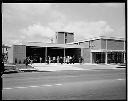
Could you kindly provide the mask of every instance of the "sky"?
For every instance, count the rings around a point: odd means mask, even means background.
[[[74,32],[74,39],[75,41],[84,40],[93,37],[101,36],[114,37],[119,37],[124,38],[125,36],[125,4],[123,3],[3,3],[2,6],[2,43],[7,44],[20,44],[24,42],[32,41],[37,42],[50,42],[51,38],[55,39],[55,33],[59,31]]]

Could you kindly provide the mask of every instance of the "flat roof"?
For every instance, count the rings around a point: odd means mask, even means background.
[[[89,47],[84,47],[79,45],[71,44],[63,44],[49,43],[41,43],[43,42],[37,43],[29,42],[25,44],[27,45],[25,46],[29,46],[42,47],[53,47],[66,48],[87,48]]]
[[[102,39],[115,40],[119,40],[124,41],[125,39],[126,38],[122,38],[112,37],[100,36],[96,37],[95,37],[87,39],[82,40],[69,43],[70,44],[77,43],[82,42],[80,43],[89,41],[93,40]]]
[[[2,48],[10,48],[12,47],[8,46],[2,45]]]
[[[64,31],[60,31],[55,33],[63,33],[74,34],[74,32],[68,32]]]

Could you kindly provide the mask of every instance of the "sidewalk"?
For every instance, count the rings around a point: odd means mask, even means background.
[[[117,68],[118,66],[119,65],[107,64],[95,64],[87,63],[81,64],[77,63],[73,64],[60,64],[54,63],[56,64],[52,63],[50,64],[42,63],[34,63],[31,65],[30,63],[26,68],[26,65],[24,64],[8,65],[5,66],[7,67],[11,67],[15,68],[14,67],[17,69],[12,69],[9,71],[11,73],[12,71],[12,73],[16,71],[17,72],[31,72],[35,71],[33,72],[38,71],[54,71],[69,70],[100,70],[105,69],[103,70],[110,69],[122,69],[122,68]],[[123,70],[124,69],[126,68],[123,68]],[[6,71],[7,72],[8,74],[8,71]]]
[[[29,65],[36,69],[38,71],[53,71],[68,70],[85,70],[100,69],[119,69],[115,67],[119,66],[117,65],[113,65],[109,64],[105,65],[107,64],[95,64],[87,63],[81,64],[77,63],[73,64],[59,64],[55,63],[57,64],[51,64],[39,63],[35,63],[31,65],[29,63]]]
[[[38,70],[33,67],[29,65],[28,64],[27,68],[25,64],[17,64],[16,67],[18,68],[19,72],[31,72],[36,71]]]
[[[79,66],[80,68],[89,69],[118,69],[116,68],[118,65],[104,64],[85,64],[87,63],[80,65]],[[75,65],[77,66],[79,65],[77,65]]]
[[[74,64],[48,64],[42,63],[39,63],[35,64],[30,65],[36,69],[38,70],[36,71],[54,71],[67,70],[84,70],[84,69],[77,67],[73,66],[76,64],[72,65]]]

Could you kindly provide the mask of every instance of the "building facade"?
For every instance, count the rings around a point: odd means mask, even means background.
[[[8,51],[8,62],[11,63],[18,63],[19,64],[24,63],[24,61],[26,58],[26,45],[13,45]]]
[[[84,57],[85,62],[94,63],[103,63],[107,64],[112,63],[125,63],[126,59],[125,56],[126,58],[125,49],[125,40],[122,38],[110,38],[109,36],[109,38],[101,36],[101,37],[91,39],[87,41],[86,39],[86,41],[78,42],[77,43],[79,45],[88,47],[88,51],[87,49],[82,49],[82,51],[83,51],[81,55]],[[75,45],[76,43],[76,42],[74,43]]]
[[[47,43],[28,43],[24,45],[14,45],[9,49],[8,54],[9,52],[8,57],[9,55],[8,62],[11,63],[15,63],[13,64],[17,63],[20,64],[24,63],[24,62],[26,58],[27,57],[28,57],[32,60],[33,60],[34,63],[39,63],[40,56],[42,59],[42,63],[45,63],[46,62],[46,58],[49,57],[51,57],[51,59],[54,57],[60,57],[65,58],[63,57],[69,56],[77,58],[81,56],[81,48],[84,48],[79,45],[73,45],[63,44]],[[75,61],[78,62],[78,61],[79,60]]]
[[[56,36],[55,40],[57,41],[54,41],[58,44],[64,44],[72,42],[74,42],[74,33],[64,32],[56,32]]]
[[[75,58],[83,57],[84,61],[84,63],[101,63],[105,64],[116,63],[125,63],[126,59],[126,55],[125,52],[126,52],[125,48],[126,42],[125,44],[125,39],[119,38],[113,38],[109,37],[109,38],[101,36],[101,37],[94,38],[86,40],[75,42],[71,42],[75,39],[72,39],[74,34],[71,34],[72,38],[71,39],[73,40],[68,41],[60,40],[62,39],[66,39],[64,35],[66,35],[65,32],[60,33],[57,36],[58,40],[57,38],[58,45],[57,43],[27,43],[23,45],[13,45],[8,51],[8,62],[11,63],[24,63],[24,59],[25,61],[26,57],[30,57],[32,59],[37,61],[34,62],[38,63],[39,62],[39,58],[41,57],[43,62],[47,61],[46,60],[46,57],[50,56],[51,57],[58,57],[56,56],[62,57],[71,56],[71,57],[75,56]],[[67,36],[68,38],[68,33]],[[68,43],[69,42],[71,43]]]

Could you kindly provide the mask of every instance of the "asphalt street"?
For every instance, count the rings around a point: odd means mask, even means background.
[[[2,96],[2,100],[114,100],[125,100],[126,98],[126,83],[125,76],[126,78],[125,70],[123,69],[108,69],[106,70],[84,70],[64,71],[44,72],[27,72],[21,73],[5,74],[2,76],[3,84]]]

